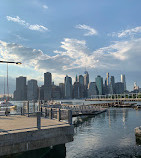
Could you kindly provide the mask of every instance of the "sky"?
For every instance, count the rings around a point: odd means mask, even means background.
[[[127,89],[132,90],[134,81],[141,87],[141,18],[140,20],[141,12],[141,0],[70,0],[26,0],[22,1],[16,0],[1,0],[0,7],[0,60],[13,61],[17,61],[22,62],[22,65],[10,64],[8,65],[9,77],[9,85],[10,93],[14,92],[16,80],[15,82],[16,77],[22,76],[26,76],[28,80],[37,78],[39,86],[43,84],[43,74],[46,72],[51,72],[52,74],[53,81],[57,84],[64,82],[64,78],[66,74],[72,77],[74,81],[76,75],[84,74],[85,68],[89,73],[91,82],[95,81],[96,75],[101,75],[105,81],[107,71],[113,76],[115,76],[115,82],[120,82],[120,75],[125,73],[127,85]],[[6,77],[6,64],[0,64],[0,94],[3,94],[4,77]]]

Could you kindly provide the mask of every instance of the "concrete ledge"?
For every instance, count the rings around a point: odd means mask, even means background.
[[[67,126],[59,127],[45,128],[40,130],[36,130],[24,132],[12,133],[0,135],[0,156],[8,155],[16,153],[18,153],[26,151],[33,150],[46,147],[62,144],[72,141],[73,141],[74,127],[69,125],[65,125]]]

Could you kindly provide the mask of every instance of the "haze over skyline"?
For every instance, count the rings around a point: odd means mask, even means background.
[[[141,12],[140,8],[141,4],[141,0],[131,1],[127,0],[109,1],[105,0],[101,1],[97,0],[84,0],[83,2],[80,0],[61,0],[59,1],[55,0],[51,1],[47,0],[30,0],[20,1],[16,0],[12,1],[8,0],[2,0],[0,7],[1,12],[0,17],[0,60],[17,61],[23,62],[21,66],[9,64],[9,84],[10,89],[15,88],[15,78],[21,76],[27,76],[28,80],[33,78],[38,80],[40,86],[43,81],[43,72],[51,72],[55,83],[63,82],[66,74],[67,74],[75,79],[76,74],[84,74],[85,66],[90,75],[90,81],[94,81],[96,76],[99,75],[106,78],[106,72],[108,72],[116,78],[116,81],[120,81],[120,75],[125,73],[127,82],[127,89],[132,90],[133,88],[133,83],[135,80],[140,87],[141,83],[141,73],[140,69],[141,65],[141,23],[140,18]],[[0,64],[0,85],[2,88],[3,82],[3,77],[6,76],[6,64]],[[1,89],[0,93],[3,93],[3,89]]]

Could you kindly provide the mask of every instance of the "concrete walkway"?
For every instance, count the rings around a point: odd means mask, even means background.
[[[8,133],[12,133],[28,131],[37,130],[37,118],[35,117],[18,116],[0,116],[0,135],[3,134]],[[41,118],[41,129],[53,128],[58,127],[69,126],[70,125],[66,122],[62,122],[55,120],[47,119],[45,118]]]

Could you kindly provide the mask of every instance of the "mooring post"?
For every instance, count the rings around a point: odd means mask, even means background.
[[[21,115],[23,115],[23,108],[21,106]]]
[[[60,108],[57,108],[57,120],[60,121],[61,119],[61,112]]]
[[[33,113],[35,113],[35,101],[33,101]]]
[[[70,110],[68,110],[68,122],[71,126],[72,124],[72,111]]]
[[[27,101],[27,108],[28,118],[29,116],[29,101]]]
[[[39,131],[41,128],[41,112],[38,111],[37,114],[37,127]]]
[[[54,109],[50,108],[49,115],[49,119],[52,119],[53,117],[53,110]]]
[[[47,108],[45,108],[45,117],[47,117]]]

